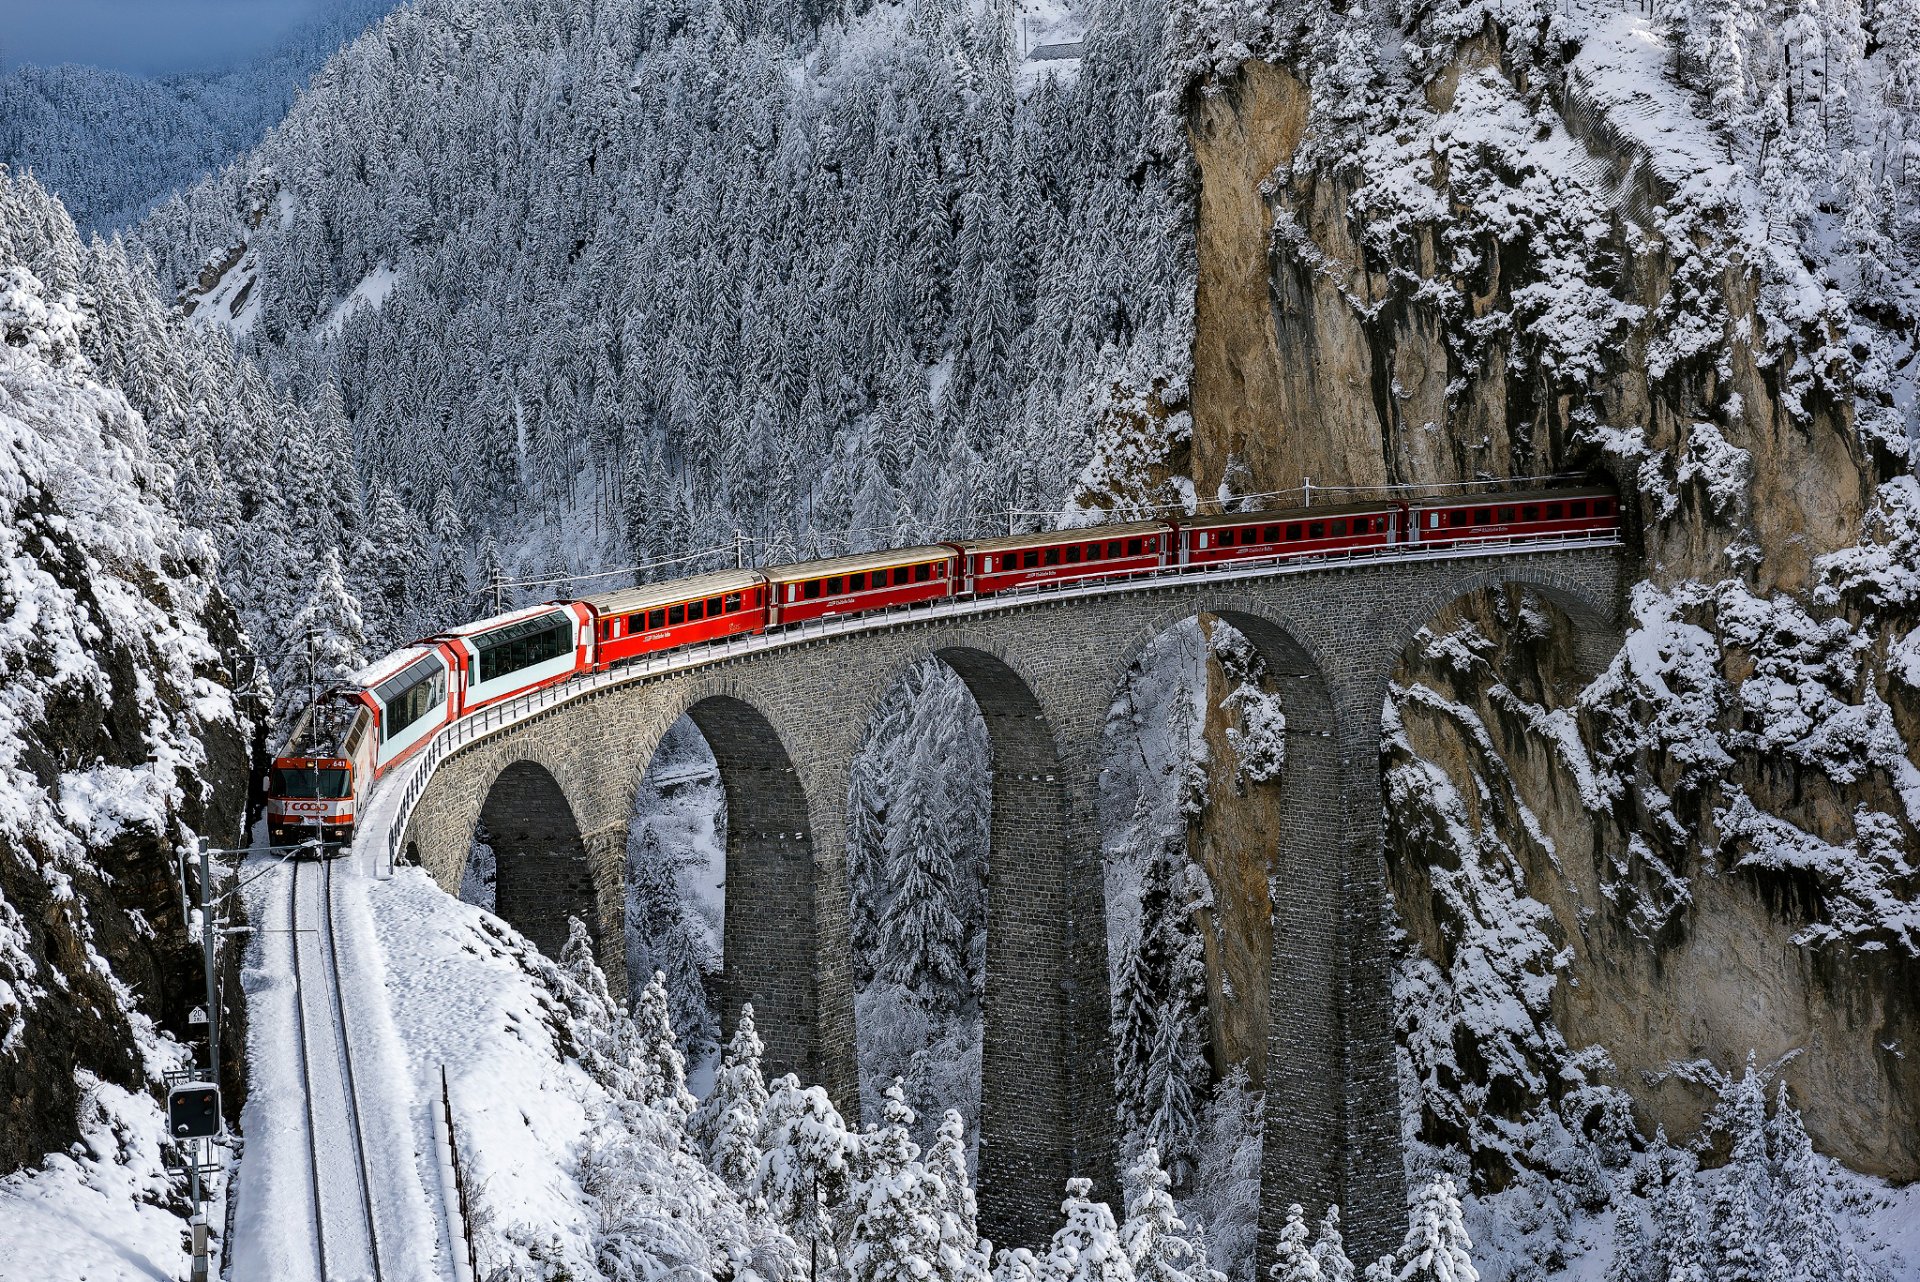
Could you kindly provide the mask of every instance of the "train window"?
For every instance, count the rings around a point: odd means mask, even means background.
[[[687,617],[689,622],[700,621],[706,617],[705,603],[701,601],[693,601],[687,605]]]
[[[1568,506],[1569,516],[1573,518],[1584,518],[1586,515],[1586,502],[1582,500],[1571,502]]]
[[[1120,540],[1114,540],[1107,543],[1106,548],[1106,557],[1111,559],[1123,556],[1124,543]]]
[[[1136,556],[1141,555],[1143,546],[1143,541],[1138,538],[1133,538],[1126,541],[1126,553],[1130,556]]]
[[[934,567],[934,573],[936,578],[944,579],[948,573],[948,565],[944,562],[940,563],[936,563]]]
[[[1276,525],[1265,527],[1262,537],[1264,542],[1270,543],[1279,542],[1281,534],[1281,527]]]
[[[649,612],[647,618],[647,629],[656,630],[665,626],[665,609],[656,609]]]
[[[479,658],[480,682],[485,682],[557,658],[572,649],[574,640],[574,622],[567,614],[539,615],[474,639]]]
[[[686,620],[686,607],[682,605],[673,605],[667,609],[667,626],[677,626],[683,624]]]
[[[1061,556],[1061,549],[1057,547],[1043,549],[1042,558],[1042,564],[1046,566],[1054,566],[1060,564]]]
[[[1499,519],[1502,524],[1510,524],[1514,522],[1516,518],[1516,510],[1511,507],[1506,507],[1499,510]]]
[[[1537,505],[1528,505],[1521,508],[1522,520],[1528,522],[1533,522],[1539,520],[1539,509]]]
[[[822,582],[817,580],[807,582],[803,586],[803,596],[809,600],[817,599],[821,594]]]
[[[1545,515],[1547,520],[1558,520],[1562,518],[1562,505],[1557,502],[1546,505]]]
[[[1080,563],[1082,550],[1078,545],[1064,549],[1064,558],[1067,563],[1072,564]]]
[[[1311,522],[1308,526],[1308,537],[1311,539],[1317,539],[1325,536],[1325,524],[1322,522]]]
[[[381,737],[383,742],[391,740],[440,708],[446,701],[446,673],[435,661],[427,660],[415,663],[381,684],[374,692],[382,706]],[[489,652],[482,650],[483,658]],[[543,634],[534,633],[536,639]]]
[[[1096,561],[1102,559],[1103,553],[1103,545],[1099,543],[1092,543],[1086,547],[1085,556],[1088,561]]]
[[[1028,550],[1020,555],[1020,561],[1022,568],[1033,568],[1039,565],[1039,552],[1035,550]]]
[[[743,594],[737,592],[728,594],[724,598],[723,609],[729,613],[740,611],[743,607]]]
[[[842,576],[833,576],[826,581],[826,592],[829,596],[841,594],[844,589],[844,580]]]
[[[1337,537],[1343,536],[1347,534],[1347,521],[1343,519],[1332,521],[1330,532],[1332,536]]]
[[[849,576],[848,590],[852,592],[860,592],[865,590],[867,586],[867,577],[865,572],[860,572]]]
[[[1612,499],[1600,499],[1595,501],[1595,506],[1594,510],[1596,515],[1607,515],[1613,513],[1615,505]]]
[[[1291,541],[1300,539],[1302,531],[1302,526],[1298,523],[1289,523],[1286,527],[1285,535],[1287,539]]]
[[[1477,526],[1491,525],[1494,515],[1494,510],[1490,508],[1481,508],[1473,511],[1473,524]]]
[[[928,582],[932,576],[932,566],[930,563],[914,566],[914,582]]]

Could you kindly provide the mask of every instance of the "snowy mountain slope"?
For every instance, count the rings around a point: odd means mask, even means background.
[[[1733,1073],[1751,1048],[1782,1067],[1817,1145],[1857,1169],[1902,1180],[1916,1174],[1914,1037],[1915,713],[1900,654],[1915,625],[1910,584],[1916,231],[1909,190],[1914,21],[1901,6],[1658,6],[1428,6],[1195,6],[1182,50],[1201,171],[1192,450],[1196,489],[1208,493],[1544,473],[1571,468],[1610,473],[1636,502],[1643,582],[1630,593],[1627,645],[1607,672],[1581,670],[1567,621],[1544,601],[1492,593],[1442,615],[1411,652],[1388,713],[1389,860],[1406,947],[1399,986],[1411,1153],[1468,1174],[1482,1196],[1516,1185],[1539,1237],[1496,1274],[1574,1266],[1541,1216],[1598,1168],[1596,1128],[1629,1092],[1642,1145],[1658,1123],[1689,1137],[1716,1099],[1706,1065]]]
[[[511,579],[619,566],[727,545],[743,530],[757,561],[1005,522],[1010,508],[1053,511],[1087,455],[1115,386],[1184,385],[1187,327],[1181,165],[1159,160],[1175,134],[1156,102],[1161,15],[1149,2],[1102,6],[1072,85],[1049,77],[1016,92],[1007,11],[942,2],[879,6],[815,27],[793,12],[698,3],[635,7],[577,0],[459,5],[428,0],[349,46],[243,164],[153,215],[140,238],[207,324],[249,318],[242,344],[305,394],[336,384],[363,476],[397,503],[404,537],[423,543],[437,502],[471,517],[467,549],[496,534]],[[374,278],[393,282],[379,306],[342,307]]]
[[[84,232],[108,234],[137,220],[171,192],[223,167],[279,120],[309,78],[339,46],[393,6],[393,0],[330,0],[323,10],[265,54],[232,69],[149,79],[91,65],[19,66],[0,76],[0,163],[32,172],[62,200]]]
[[[74,1249],[120,1268],[119,1251],[137,1249],[168,1270],[180,1264],[179,1185],[161,1169],[156,1088],[163,1071],[185,1064],[189,1009],[205,1002],[198,951],[188,945],[178,860],[200,834],[219,844],[237,832],[247,788],[249,727],[239,697],[249,663],[203,539],[180,524],[170,505],[171,472],[157,459],[147,424],[93,353],[104,298],[78,270],[80,251],[69,222],[31,218],[46,207],[0,172],[0,1172],[0,1258],[44,1257],[57,1214],[85,1216],[103,1231]],[[107,1224],[126,1228],[125,1240],[105,1242]]]

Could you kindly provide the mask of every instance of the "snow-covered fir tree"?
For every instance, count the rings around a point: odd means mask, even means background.
[[[696,1103],[686,1086],[685,1059],[678,1045],[672,1022],[664,974],[656,970],[643,988],[635,1004],[633,1018],[643,1055],[652,1075],[651,1095],[645,1101],[682,1120],[692,1116]]]
[[[774,1082],[765,1108],[759,1146],[763,1156],[753,1192],[811,1253],[816,1264],[831,1265],[853,1192],[860,1145],[858,1136],[851,1132],[820,1086],[803,1087],[791,1073]]]
[[[1384,1274],[1394,1282],[1478,1282],[1479,1274],[1471,1259],[1471,1243],[1464,1226],[1459,1196],[1451,1176],[1441,1175],[1425,1181],[1415,1193],[1406,1238],[1389,1265],[1385,1260],[1369,1268],[1369,1281],[1377,1274]]]
[[[725,1049],[711,1089],[689,1120],[688,1134],[715,1173],[737,1192],[746,1193],[758,1178],[762,1156],[759,1145],[769,1093],[761,1070],[762,1042],[755,1029],[751,1003],[742,1007],[736,1028]]]
[[[1178,1214],[1169,1191],[1171,1182],[1160,1163],[1157,1151],[1150,1144],[1127,1172],[1132,1191],[1120,1239],[1137,1282],[1225,1282],[1225,1276],[1210,1265],[1203,1239],[1191,1232]]]
[[[1134,1282],[1133,1267],[1121,1240],[1113,1214],[1107,1203],[1091,1200],[1092,1183],[1084,1178],[1068,1179],[1062,1209],[1064,1224],[1054,1233],[1043,1263],[1043,1275],[1048,1282]]]
[[[1272,1282],[1322,1282],[1321,1265],[1309,1242],[1310,1232],[1301,1206],[1296,1203],[1289,1206],[1286,1218],[1276,1241],[1274,1262],[1268,1271]]]

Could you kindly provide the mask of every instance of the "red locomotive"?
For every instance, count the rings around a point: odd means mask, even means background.
[[[1603,488],[1562,490],[1190,517],[904,548],[772,568],[714,572],[519,610],[459,627],[376,661],[306,711],[273,766],[268,807],[270,837],[277,844],[313,840],[334,844],[351,840],[359,800],[371,783],[427,742],[439,728],[479,708],[641,656],[828,617],[852,616],[930,600],[984,596],[1155,574],[1177,567],[1301,559],[1419,544],[1447,546],[1479,540],[1528,540],[1618,532],[1618,498]]]

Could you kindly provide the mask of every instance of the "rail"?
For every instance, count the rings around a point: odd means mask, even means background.
[[[306,928],[322,937],[327,971],[318,978],[329,989],[326,995],[346,1108],[344,1120],[351,1131],[360,1216],[366,1235],[366,1249],[374,1282],[384,1278],[379,1239],[374,1218],[371,1179],[353,1065],[352,1047],[346,1022],[333,909],[333,862],[321,863],[322,890],[319,901],[325,916],[324,926]],[[314,1214],[314,1242],[319,1279],[330,1277],[326,1212],[323,1208],[320,1145],[313,1064],[315,1030],[310,1025],[305,984],[314,977],[303,973],[301,959],[303,930],[299,921],[301,861],[290,861],[290,895],[289,932],[292,943],[295,986],[296,1026],[302,1082],[305,1098],[310,1185]]]
[[[850,633],[876,632],[940,619],[1001,612],[1038,604],[1201,583],[1227,582],[1407,561],[1438,561],[1523,553],[1623,546],[1619,533],[1568,532],[1466,540],[1440,545],[1410,543],[1300,555],[1256,557],[1139,570],[1076,574],[1072,579],[1023,586],[983,596],[965,594],[854,614],[817,619],[635,658],[487,706],[440,729],[416,757],[387,832],[384,877],[391,877],[411,816],[437,766],[450,754],[558,705],[608,689],[768,651],[796,646]]]

